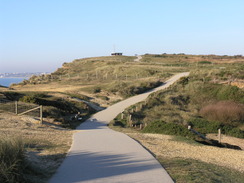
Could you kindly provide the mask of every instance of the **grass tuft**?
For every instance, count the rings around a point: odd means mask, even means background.
[[[11,140],[0,140],[0,182],[10,182],[8,183],[16,182],[20,182],[23,178],[21,174],[22,170],[23,172],[24,154],[25,150],[23,141],[20,139],[13,139]]]

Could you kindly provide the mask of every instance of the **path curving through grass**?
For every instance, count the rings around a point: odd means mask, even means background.
[[[92,182],[101,183],[113,183],[118,182],[129,183],[133,182],[148,183],[148,182],[155,183],[173,183],[173,181],[166,171],[152,155],[137,142],[126,135],[108,128],[107,124],[126,108],[134,104],[144,100],[152,93],[166,88],[182,77],[186,76],[190,73],[186,72],[187,73],[181,73],[174,76],[168,80],[162,85],[150,91],[127,99],[111,106],[104,110],[97,113],[80,125],[77,129],[77,133],[74,134],[72,146],[66,158],[54,176],[51,178],[50,183]]]

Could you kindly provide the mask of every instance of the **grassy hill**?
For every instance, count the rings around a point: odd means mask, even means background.
[[[136,57],[120,56],[86,58],[75,60],[69,63],[64,63],[61,67],[51,74],[33,77],[17,85],[12,85],[9,89],[0,87],[0,98],[13,101],[17,100],[29,103],[44,105],[44,117],[47,121],[43,126],[31,124],[18,116],[14,116],[9,113],[1,113],[0,123],[3,131],[11,137],[19,138],[19,135],[28,135],[33,132],[32,140],[31,145],[24,138],[16,161],[22,163],[27,159],[23,156],[25,149],[23,145],[28,147],[27,152],[33,154],[34,160],[44,161],[56,163],[54,167],[58,167],[64,157],[70,144],[71,133],[67,132],[62,143],[58,143],[63,135],[63,129],[59,127],[74,127],[82,121],[71,120],[71,117],[80,112],[84,120],[96,111],[88,105],[90,101],[96,105],[108,106],[122,99],[144,92],[161,84],[168,78],[176,73],[190,71],[189,77],[183,78],[166,90],[152,94],[145,102],[133,106],[126,110],[122,120],[120,115],[113,121],[113,125],[119,125],[124,130],[136,130],[132,137],[143,143],[141,139],[145,133],[145,146],[151,150],[152,146],[158,149],[161,145],[155,145],[157,139],[148,139],[147,133],[159,133],[177,135],[181,137],[173,137],[183,147],[188,146],[183,143],[199,144],[189,139],[200,140],[186,129],[189,124],[195,129],[204,134],[215,133],[218,128],[222,128],[222,133],[243,139],[244,121],[243,107],[244,103],[243,89],[244,73],[244,57],[240,56],[192,55],[178,54],[145,54],[139,62],[134,61]],[[191,159],[169,159],[165,158],[159,158],[175,180],[185,182],[189,180],[199,181],[193,177],[200,172],[207,183],[218,180],[224,181],[227,177],[231,180],[240,176],[238,182],[242,182],[243,178],[238,171],[230,175],[230,170],[224,168],[220,170],[209,163],[205,164]],[[46,175],[40,175],[32,168],[23,173],[18,163],[12,166],[7,159],[3,164],[7,168],[1,170],[6,176],[0,176],[0,180],[25,178],[29,174],[37,176],[38,180],[47,179]],[[0,141],[0,146],[10,148],[8,152],[1,151],[4,157],[9,157],[4,154],[14,155],[17,151],[11,142]],[[52,133],[45,136],[45,144],[42,138],[44,132]],[[132,115],[132,129],[131,123],[127,121],[129,115]],[[44,156],[40,155],[47,150],[49,155]],[[194,175],[188,174],[194,166]],[[66,145],[65,149],[61,149],[59,154],[56,147],[62,148]],[[44,170],[51,167],[48,162]],[[18,121],[19,133],[15,126]],[[144,125],[143,129],[139,129],[139,124]],[[173,140],[165,140],[166,145]],[[172,154],[180,150],[171,150]],[[50,176],[55,170],[46,174]],[[28,182],[39,182],[35,179]],[[8,166],[13,167],[9,172]],[[189,147],[188,152],[194,147]],[[160,136],[159,142],[163,141]],[[10,126],[13,131],[10,133]],[[38,133],[40,137],[36,138]]]
[[[244,69],[244,57],[240,56],[192,55],[178,54],[145,54],[139,62],[135,62],[136,57],[126,56],[120,56],[98,57],[77,59],[69,63],[65,63],[53,73],[46,75],[38,76],[34,76],[18,85],[10,86],[17,92],[33,92],[35,93],[42,92],[59,93],[70,97],[74,97],[96,103],[105,107],[125,98],[142,93],[161,84],[168,78],[174,74],[180,72],[191,71],[191,75],[187,78],[185,78],[171,88],[161,93],[156,94],[149,99],[147,104],[142,111],[140,115],[144,117],[135,117],[135,121],[139,123],[150,123],[150,121],[161,120],[168,122],[180,123],[186,125],[190,120],[200,115],[200,110],[202,115],[207,106],[216,103],[219,105],[227,105],[232,101],[231,105],[240,107],[244,100],[242,95],[243,91]],[[162,109],[164,112],[160,115],[154,112]],[[167,115],[165,111],[170,111]]]

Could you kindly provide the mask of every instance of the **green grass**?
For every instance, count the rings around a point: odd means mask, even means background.
[[[244,181],[244,174],[235,170],[234,170],[216,165],[207,163],[200,161],[191,159],[173,158],[158,157],[158,159],[163,166],[173,179],[176,183],[230,183],[243,183]]]

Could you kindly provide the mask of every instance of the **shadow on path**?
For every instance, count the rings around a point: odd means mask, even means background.
[[[117,154],[115,155],[107,153],[105,154],[101,153],[83,152],[79,152],[75,153],[70,153],[68,157],[66,158],[70,160],[65,162],[66,166],[61,168],[72,167],[72,171],[67,170],[62,172],[68,172],[67,174],[63,174],[61,178],[62,182],[73,182],[90,181],[94,181],[97,179],[106,178],[128,174],[132,174],[140,172],[143,172],[154,169],[161,169],[162,167],[157,165],[149,160],[140,159],[136,158],[133,154]],[[77,161],[82,162],[81,164],[76,163]],[[119,177],[118,177],[117,181],[120,182]],[[133,160],[135,158],[138,160]]]

